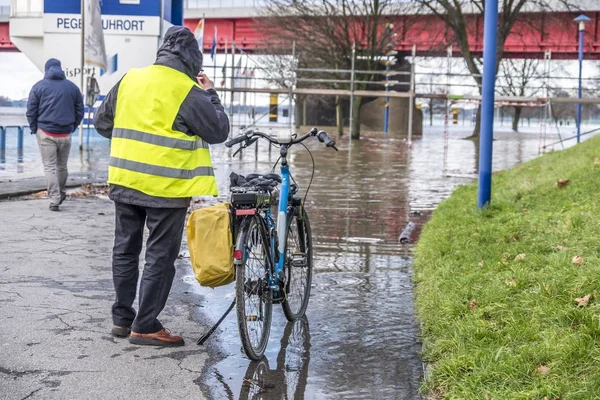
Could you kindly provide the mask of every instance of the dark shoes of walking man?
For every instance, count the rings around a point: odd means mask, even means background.
[[[84,112],[83,97],[77,86],[66,79],[59,60],[49,59],[45,65],[45,77],[33,86],[29,95],[26,114],[32,134],[36,135],[41,154],[50,204],[50,210],[58,211],[66,196],[65,190],[68,174],[67,166],[71,143],[71,134],[77,129],[83,118]]]
[[[95,114],[94,123],[100,135],[111,139],[109,166],[109,197],[115,202],[116,216],[115,239],[113,251],[113,277],[116,299],[112,307],[113,324],[112,335],[119,337],[129,337],[129,342],[140,345],[181,346],[184,340],[163,327],[158,317],[165,306],[175,274],[174,264],[180,249],[187,210],[192,196],[217,196],[217,189],[208,145],[225,142],[229,132],[229,122],[211,80],[199,72],[202,68],[202,55],[193,34],[185,27],[171,27],[167,32],[154,64],[148,67],[130,70],[117,85],[112,88]],[[145,262],[138,292],[139,258],[142,249],[145,225],[149,232],[146,244]],[[138,294],[138,311],[132,307]]]

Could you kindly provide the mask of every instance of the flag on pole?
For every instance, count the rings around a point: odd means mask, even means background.
[[[107,68],[107,61],[101,15],[100,0],[84,0],[84,6],[85,8],[83,25],[84,27],[84,63],[96,66],[106,70]]]
[[[216,51],[217,39],[217,26],[215,26],[213,39],[211,47],[211,51],[210,56],[211,54],[211,60],[214,60],[214,56]]]
[[[203,16],[198,22],[198,24],[194,32],[194,35],[198,43],[201,52],[203,52],[204,35],[204,31],[205,19]]]

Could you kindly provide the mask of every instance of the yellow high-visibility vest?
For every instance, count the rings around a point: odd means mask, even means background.
[[[209,195],[217,196],[217,187],[208,146],[201,138],[173,130],[174,122],[182,103],[194,86],[199,86],[186,75],[169,67],[154,65],[141,69],[131,69],[121,81],[118,92],[110,151],[108,183],[122,186],[137,190],[151,196],[175,198]]]

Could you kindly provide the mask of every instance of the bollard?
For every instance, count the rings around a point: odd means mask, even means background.
[[[2,126],[0,126],[0,150],[5,150],[6,148],[6,128]]]
[[[17,145],[17,149],[23,150],[24,134],[24,126],[18,126],[17,128],[18,132]]]

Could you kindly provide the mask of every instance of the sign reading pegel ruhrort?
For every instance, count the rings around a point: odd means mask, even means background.
[[[102,15],[102,26],[105,34],[145,35],[159,35],[160,25],[160,17],[130,16],[124,16]],[[44,31],[48,33],[76,33],[81,31],[82,21],[80,15],[74,14],[44,14]]]

